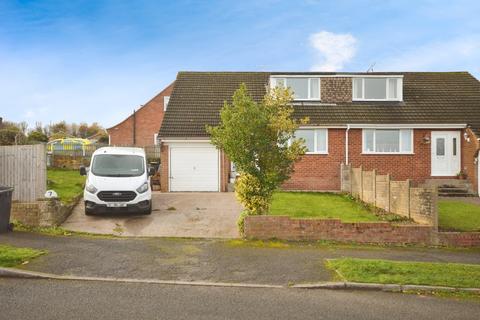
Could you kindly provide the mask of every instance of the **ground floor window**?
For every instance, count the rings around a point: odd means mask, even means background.
[[[385,154],[396,153],[402,154],[409,153],[413,153],[413,129],[363,129],[363,153],[381,153]]]
[[[328,129],[300,129],[296,131],[295,136],[297,138],[301,138],[305,141],[305,145],[307,148],[307,154],[328,154]]]

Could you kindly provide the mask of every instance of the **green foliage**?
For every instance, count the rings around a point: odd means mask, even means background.
[[[7,245],[0,245],[0,267],[13,267],[34,258],[46,253],[47,252],[30,248],[20,248]]]
[[[207,127],[207,131],[210,135],[213,144],[225,152],[229,159],[235,164],[238,171],[241,175],[235,188],[238,199],[244,206],[249,214],[265,214],[268,210],[273,192],[285,181],[289,178],[292,172],[294,162],[306,151],[302,140],[293,138],[299,123],[306,123],[308,118],[299,122],[292,119],[293,108],[290,103],[292,99],[292,94],[288,89],[280,88],[272,89],[260,103],[255,102],[248,93],[246,85],[242,84],[235,93],[231,104],[225,102],[220,114],[221,122],[217,127]]]
[[[46,134],[40,131],[31,131],[28,136],[28,140],[30,143],[41,142],[48,142],[48,138]]]
[[[449,231],[480,231],[480,205],[471,203],[466,203],[461,201],[449,200],[441,200],[438,205],[439,215],[439,225],[440,229]]]
[[[343,258],[339,259],[327,260],[326,265],[337,272],[344,280],[356,282],[394,284],[435,285],[435,286],[468,287],[476,288],[480,287],[480,265],[476,265],[449,263],[410,262],[398,261],[381,260],[367,259]]]

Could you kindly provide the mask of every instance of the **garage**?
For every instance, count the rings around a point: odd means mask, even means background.
[[[208,143],[177,143],[175,144],[169,144],[169,190],[174,192],[183,191],[206,191],[219,192],[219,152],[215,147]]]

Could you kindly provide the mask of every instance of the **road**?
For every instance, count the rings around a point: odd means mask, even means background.
[[[337,291],[317,290],[232,288],[145,284],[137,284],[78,281],[2,279],[0,281],[0,319],[103,319],[261,319],[394,319],[477,319],[480,312],[480,303],[394,293],[388,293],[364,291]]]

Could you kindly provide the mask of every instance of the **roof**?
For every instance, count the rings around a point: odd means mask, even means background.
[[[94,155],[101,154],[126,155],[136,155],[145,156],[145,152],[143,148],[127,147],[103,147],[98,149],[94,152]]]
[[[480,133],[480,82],[468,72],[388,72],[362,73],[260,72],[179,72],[159,134],[163,138],[204,138],[209,136],[205,130],[205,125],[217,125],[220,119],[219,113],[225,101],[231,101],[232,94],[244,82],[253,100],[260,101],[265,94],[270,75],[284,74],[327,75],[344,76],[365,74],[372,75],[403,75],[403,102],[356,102],[335,104],[309,103],[294,103],[294,116],[298,118],[308,116],[310,120],[309,125],[383,124],[468,124],[477,135]]]

